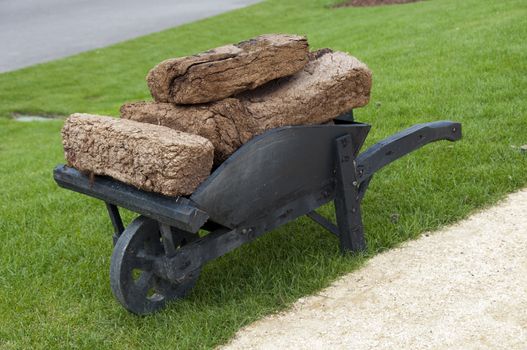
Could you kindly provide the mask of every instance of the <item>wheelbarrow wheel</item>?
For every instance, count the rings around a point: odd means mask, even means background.
[[[140,315],[150,314],[163,308],[168,301],[185,297],[194,286],[199,276],[199,269],[190,273],[182,282],[173,282],[162,278],[154,273],[154,260],[165,254],[164,248],[159,227],[156,221],[140,215],[127,227],[117,241],[111,258],[110,275],[111,288],[117,300],[130,312]],[[179,231],[172,230],[174,242],[178,247],[198,238],[197,235],[186,234]]]

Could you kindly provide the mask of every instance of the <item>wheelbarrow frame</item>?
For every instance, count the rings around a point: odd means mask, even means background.
[[[127,246],[118,242],[125,231],[118,207],[126,208],[158,223],[164,251],[149,263],[149,268],[162,280],[180,284],[197,278],[196,272],[206,263],[221,256],[279,226],[305,215],[339,238],[341,252],[359,252],[366,248],[361,213],[361,202],[375,172],[397,159],[431,142],[442,140],[455,141],[461,139],[461,123],[441,121],[416,125],[377,143],[361,154],[358,153],[370,129],[368,124],[354,122],[351,112],[334,119],[333,125],[297,126],[274,129],[254,138],[238,150],[211,174],[209,178],[189,197],[170,197],[140,190],[105,176],[91,177],[67,166],[59,165],[54,170],[54,177],[59,186],[105,201],[114,230],[114,253],[112,257],[112,271],[124,268],[114,266],[114,259],[125,259]],[[111,272],[112,287],[117,298],[128,310],[138,314],[147,314],[162,308],[169,298],[153,303],[135,298],[126,299],[121,289],[126,289],[131,282],[121,281],[121,275]],[[336,213],[336,225],[314,210],[330,201],[334,201]],[[174,237],[185,237],[191,233],[196,239],[184,245],[174,243]],[[200,238],[197,234],[200,229],[211,232]],[[294,156],[300,151],[307,153],[309,158]],[[183,297],[183,293],[175,293],[172,298]],[[129,232],[128,241],[135,232]],[[137,231],[136,225],[128,228]]]

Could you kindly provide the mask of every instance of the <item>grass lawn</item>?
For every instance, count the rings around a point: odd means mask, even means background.
[[[58,188],[52,180],[51,169],[63,159],[60,138],[61,121],[21,123],[10,120],[11,113],[67,114],[78,111],[117,115],[121,102],[150,98],[144,80],[147,70],[164,58],[185,55],[271,31],[306,34],[313,48],[330,47],[352,53],[368,64],[375,74],[372,101],[368,107],[355,111],[359,120],[373,124],[368,145],[414,123],[443,119],[461,121],[464,128],[464,139],[457,143],[432,144],[384,169],[372,182],[363,207],[370,256],[429,230],[451,223],[527,184],[527,155],[516,148],[527,143],[527,3],[523,0],[433,0],[404,5],[373,8],[328,8],[329,0],[272,0],[241,10],[72,57],[0,75],[0,349],[49,348],[208,348],[226,342],[238,328],[264,315],[283,308],[300,296],[316,292],[339,276],[354,269],[366,259],[362,256],[340,257],[337,240],[304,217],[206,266],[194,291],[188,299],[170,305],[165,311],[150,317],[136,317],[126,312],[112,297],[108,276],[112,229],[101,202]]]

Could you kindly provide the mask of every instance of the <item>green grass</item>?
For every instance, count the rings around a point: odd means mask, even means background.
[[[111,296],[108,274],[112,230],[102,203],[56,187],[51,178],[52,167],[63,160],[59,133],[61,121],[21,124],[8,119],[13,112],[55,114],[68,114],[77,111],[116,115],[122,102],[148,98],[144,77],[149,68],[164,58],[192,53],[266,32],[288,32],[308,35],[312,48],[330,47],[352,53],[368,64],[375,74],[371,105],[356,112],[359,120],[373,124],[368,145],[414,123],[443,119],[463,122],[464,138],[460,143],[435,143],[389,166],[375,177],[364,203],[364,220],[367,233],[368,257],[432,229],[451,223],[527,184],[527,155],[512,147],[527,144],[527,3],[523,0],[433,0],[406,5],[371,8],[328,9],[329,1],[281,1],[277,0],[102,49],[34,67],[0,75],[0,349],[47,348],[207,348],[226,342],[240,327],[268,313],[284,308],[298,297],[315,292],[339,276],[361,265],[364,256],[340,257],[336,239],[303,217],[206,266],[197,287],[188,299],[170,305],[166,311],[144,319],[127,313]],[[397,223],[389,220],[394,213],[400,215]],[[322,210],[330,214],[330,206]]]

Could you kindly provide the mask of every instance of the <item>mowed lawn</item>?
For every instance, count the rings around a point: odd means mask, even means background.
[[[494,203],[507,193],[527,185],[527,155],[519,150],[527,141],[527,3],[523,0],[431,0],[412,4],[371,8],[329,8],[330,0],[275,0],[103,49],[6,74],[0,75],[0,349],[111,348],[193,349],[208,348],[227,342],[237,329],[269,313],[282,309],[299,297],[319,291],[337,277],[360,266],[370,256],[433,229],[453,222],[480,208]],[[11,112],[67,115],[75,111],[116,115],[122,102],[150,98],[144,79],[148,70],[164,58],[190,54],[271,31],[306,34],[313,48],[329,47],[349,52],[367,63],[375,75],[370,106],[356,111],[357,120],[373,124],[368,145],[412,124],[443,119],[463,122],[464,139],[457,143],[440,142],[426,147],[389,166],[374,178],[364,202],[364,218],[369,250],[364,256],[340,256],[336,239],[303,217],[206,266],[193,293],[185,300],[171,304],[165,311],[149,317],[136,317],[126,312],[112,297],[108,277],[112,229],[102,203],[57,187],[52,180],[52,168],[63,160],[60,138],[61,121],[22,123],[11,120]],[[127,222],[133,218],[133,213],[126,213]],[[331,205],[321,211],[330,214]]]

